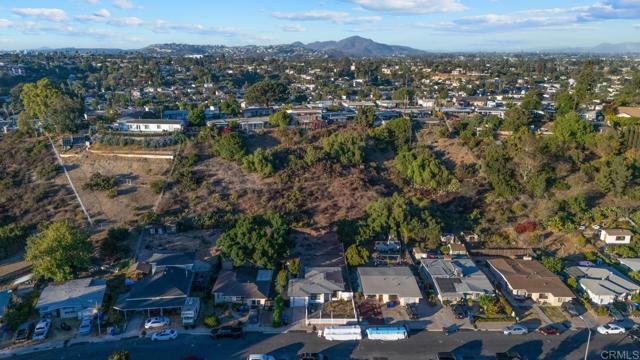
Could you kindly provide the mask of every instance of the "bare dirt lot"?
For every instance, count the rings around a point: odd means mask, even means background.
[[[166,179],[171,165],[171,160],[126,158],[100,155],[83,152],[75,156],[63,157],[63,161],[75,186],[90,215],[96,223],[101,223],[105,225],[112,225],[123,224],[133,220],[143,213],[152,209],[158,196],[149,186],[153,181]],[[105,176],[116,176],[118,196],[109,199],[106,192],[83,190],[83,185],[88,181],[91,175],[98,172]],[[67,181],[62,176],[61,181]]]
[[[184,233],[157,235],[144,234],[144,244],[138,256],[142,259],[148,258],[154,252],[191,252],[196,251],[196,259],[208,258],[217,254],[217,250],[215,246],[217,240],[223,232],[216,230],[202,230],[200,231],[192,231]]]

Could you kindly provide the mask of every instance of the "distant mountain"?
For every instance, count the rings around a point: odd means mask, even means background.
[[[609,43],[603,43],[596,46],[590,49],[591,52],[598,53],[608,53],[612,54],[614,53],[618,54],[633,53],[640,53],[640,42],[626,42],[620,43],[615,44]]]
[[[606,54],[610,55],[619,54],[640,54],[640,43],[634,42],[626,42],[622,43],[604,43],[597,45],[593,47],[580,47],[566,48],[546,50],[546,51],[563,53],[584,54]]]
[[[336,41],[313,42],[305,45],[298,43],[291,44],[293,45],[303,46],[310,49],[336,54],[341,54],[353,57],[383,57],[406,56],[417,56],[426,55],[427,53],[423,51],[404,46],[390,45],[379,43],[372,40],[357,36],[355,36]]]

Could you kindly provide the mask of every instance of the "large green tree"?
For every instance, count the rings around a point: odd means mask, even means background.
[[[483,164],[483,169],[488,181],[492,186],[495,192],[499,197],[506,198],[510,198],[514,196],[521,190],[518,182],[513,164],[509,155],[502,147],[496,146],[492,146],[487,150]]]
[[[337,132],[323,140],[323,150],[328,156],[328,157],[345,165],[358,165],[363,163],[364,159],[364,147],[365,145],[364,136],[355,132]]]
[[[240,134],[233,132],[235,133],[224,134],[215,139],[213,143],[213,148],[214,154],[228,160],[235,161],[240,161],[244,157],[245,153],[245,143],[243,138]]]
[[[244,216],[240,217],[233,227],[224,233],[217,242],[217,246],[221,249],[224,255],[230,258],[235,266],[240,266],[248,263],[267,268],[273,269],[288,256],[293,243],[289,237],[290,226],[285,222],[284,218],[276,214],[271,213],[266,215],[248,216]]]
[[[575,112],[570,112],[561,116],[560,116],[555,120],[553,129],[554,137],[562,143],[569,144],[573,144],[579,146],[583,146],[587,141],[588,136],[593,133],[593,126],[584,120]]]
[[[354,122],[356,126],[364,129],[369,128],[373,128],[376,115],[375,107],[370,106],[360,108],[357,112],[356,117]]]
[[[459,186],[459,182],[450,172],[429,150],[424,147],[420,147],[409,151],[402,152],[395,157],[395,166],[398,171],[411,182],[413,186],[442,192],[451,191],[455,191]]]
[[[197,106],[190,109],[189,109],[187,117],[188,121],[191,126],[201,126],[205,125],[205,112],[203,107],[201,106]]]
[[[286,101],[289,97],[289,88],[282,82],[278,82],[267,79],[253,85],[246,91],[245,100],[250,104],[256,104],[268,106],[275,103],[280,103]]]
[[[32,262],[34,275],[39,278],[51,279],[55,281],[64,281],[72,279],[79,270],[86,267],[90,264],[90,258],[94,251],[93,245],[89,239],[88,233],[82,229],[68,222],[57,222],[51,224],[40,233],[31,237],[27,240],[26,255],[26,260]]]

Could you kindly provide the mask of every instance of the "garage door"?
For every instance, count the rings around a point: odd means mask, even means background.
[[[295,297],[291,298],[290,299],[290,306],[293,307],[304,307],[305,305],[305,298]]]

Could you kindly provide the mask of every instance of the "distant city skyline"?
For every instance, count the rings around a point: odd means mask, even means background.
[[[68,47],[89,48],[140,48],[150,44],[175,42],[179,43],[221,45],[262,45],[333,40],[358,35],[380,42],[431,51],[475,51],[528,50],[594,46],[603,42],[615,43],[640,41],[640,0],[577,0],[528,2],[511,0],[295,0],[262,1],[254,0],[219,1],[116,0],[3,0],[0,4],[0,50]]]

